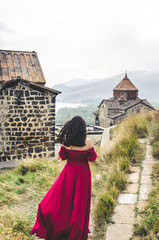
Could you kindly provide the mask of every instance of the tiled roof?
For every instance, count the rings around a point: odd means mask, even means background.
[[[105,100],[105,98],[100,104],[98,107],[100,107],[100,105],[104,102],[108,107],[109,108],[118,108],[120,105],[119,101],[110,99],[109,100]]]
[[[113,114],[109,116],[108,117],[108,118],[113,119],[114,119],[120,116],[125,115],[125,112],[123,113],[120,112],[120,113]]]
[[[120,106],[121,107],[115,110],[122,111],[120,110],[124,111],[123,113],[121,112],[117,112],[119,113],[112,114],[108,116],[110,119],[113,119],[118,117],[124,115],[126,110],[129,108],[130,108],[140,103],[145,104],[145,105],[150,107],[150,108],[154,109],[154,107],[145,99],[139,99],[135,100],[130,100],[126,103]]]
[[[45,84],[46,82],[40,63],[38,59],[37,53],[33,51],[33,52],[18,51],[0,50],[0,82],[3,81],[5,82],[15,78],[19,76],[23,79],[36,83]]]
[[[138,90],[130,80],[128,78],[126,73],[125,76],[123,80],[121,81],[120,82],[113,90],[133,90],[137,91]]]
[[[143,99],[142,102],[146,105],[153,109],[156,109],[145,99]]]
[[[153,109],[155,108],[145,99],[141,99],[139,98],[136,100],[130,100],[122,105],[121,104],[121,109],[126,110],[129,108],[131,108],[133,106],[139,104],[137,103],[142,103],[148,106]]]

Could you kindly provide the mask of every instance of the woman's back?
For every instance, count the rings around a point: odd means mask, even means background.
[[[94,161],[96,158],[96,154],[91,140],[88,139],[85,141],[86,145],[82,147],[70,146],[71,147],[62,146],[59,153],[61,159],[64,160],[68,160],[68,164],[69,163],[88,163],[88,161]]]

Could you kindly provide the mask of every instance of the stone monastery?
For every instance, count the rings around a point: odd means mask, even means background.
[[[36,52],[12,51],[0,50],[0,161],[7,161],[17,159],[21,159],[39,157],[45,157],[54,156],[55,150],[54,142],[55,132],[55,101],[56,97],[60,92],[45,86],[46,81]]]
[[[95,126],[108,127],[116,124],[119,123],[125,118],[141,112],[145,112],[147,111],[154,110],[153,106],[145,99],[140,99],[138,96],[138,90],[134,85],[128,78],[126,72],[124,79],[121,81],[119,83],[113,90],[113,97],[107,100],[104,99],[100,104],[97,111],[94,112],[95,124]]]

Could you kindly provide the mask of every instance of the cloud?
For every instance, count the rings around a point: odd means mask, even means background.
[[[2,32],[11,33],[12,31],[8,26],[1,22],[0,23],[0,34]]]
[[[62,0],[54,1],[48,0],[44,1],[40,0],[28,0],[25,5],[25,10],[23,1],[19,0],[12,1],[10,0],[5,0],[1,5],[0,40],[1,48],[16,50],[37,51],[45,75],[49,85],[52,85],[52,81],[61,82],[75,78],[88,78],[86,79],[108,77],[111,75],[115,75],[126,70],[148,70],[146,69],[158,70],[159,54],[158,46],[159,38],[159,29],[158,27],[159,17],[158,13],[159,5],[159,0],[135,0],[131,1],[123,0],[102,0],[98,1],[94,0],[82,0],[78,1],[70,0]]]

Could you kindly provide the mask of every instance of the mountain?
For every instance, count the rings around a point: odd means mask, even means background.
[[[118,74],[118,75],[111,77],[103,79],[83,80],[85,79],[72,80],[58,85],[54,85],[53,88],[62,92],[62,94],[58,95],[57,100],[58,102],[77,103],[90,104],[95,103],[99,103],[104,99],[108,99],[113,96],[113,88],[123,79],[125,74]],[[159,72],[137,71],[130,71],[132,72],[128,72],[128,77],[132,82],[139,90],[139,97],[147,99],[150,102],[155,104],[153,105],[159,106]]]
[[[64,84],[68,87],[74,87],[87,85],[91,84],[95,82],[101,81],[103,79],[93,79],[89,80],[81,79],[75,79],[73,80],[68,81]]]

